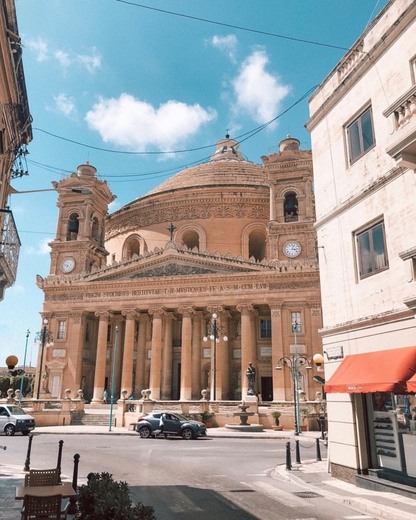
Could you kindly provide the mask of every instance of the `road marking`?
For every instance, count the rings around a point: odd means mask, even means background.
[[[254,489],[282,503],[288,507],[294,508],[299,507],[309,507],[316,504],[302,498],[297,497],[292,493],[286,492],[272,485],[262,481],[256,481],[251,483],[244,482],[240,482],[241,484]]]

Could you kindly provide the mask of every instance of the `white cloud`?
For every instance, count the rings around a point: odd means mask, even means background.
[[[163,150],[172,150],[191,136],[198,132],[200,127],[216,118],[216,114],[214,110],[202,108],[199,104],[191,105],[176,101],[170,100],[156,108],[150,104],[135,98],[128,94],[122,94],[118,99],[112,98],[107,99],[103,98],[88,112],[85,118],[90,128],[98,131],[105,142],[123,146],[132,150],[142,151],[151,146]]]
[[[70,66],[72,60],[67,52],[61,50],[57,50],[54,54],[55,57],[62,67],[66,69]]]
[[[36,60],[41,62],[47,60],[49,55],[48,47],[46,41],[39,37],[35,40],[28,40],[25,44],[28,48],[36,54]]]
[[[210,42],[213,47],[218,49],[226,53],[233,62],[235,62],[235,53],[238,41],[236,36],[231,34],[226,36],[220,36],[214,35]]]
[[[267,54],[261,50],[257,50],[245,59],[240,68],[238,76],[233,80],[232,84],[236,98],[234,108],[234,112],[245,111],[258,123],[264,123],[272,119],[278,115],[279,109],[282,102],[289,93],[291,89],[289,85],[283,84],[279,76],[271,73],[266,70],[269,60]]]
[[[29,256],[32,255],[49,255],[51,250],[49,245],[47,244],[53,240],[54,239],[50,237],[42,240],[35,246],[37,247],[29,246],[26,249],[25,254]]]
[[[94,48],[91,55],[85,55],[87,54],[81,55],[81,54],[77,56],[77,61],[81,64],[86,68],[89,73],[93,73],[97,70],[101,68],[101,61],[102,63],[101,57],[98,53],[97,55],[95,48]]]
[[[74,98],[64,93],[60,93],[56,96],[54,96],[55,108],[67,117],[75,116],[76,112],[76,107],[75,103]]]

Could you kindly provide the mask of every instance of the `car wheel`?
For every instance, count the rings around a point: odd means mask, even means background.
[[[7,425],[4,430],[6,436],[13,436],[15,433],[15,427],[12,425]]]
[[[141,438],[149,438],[151,435],[151,430],[148,426],[144,426],[139,429],[139,433]]]
[[[182,431],[182,438],[185,440],[190,440],[194,439],[194,434],[191,428],[184,428]]]

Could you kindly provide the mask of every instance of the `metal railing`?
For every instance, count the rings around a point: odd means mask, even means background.
[[[0,246],[0,286],[2,278],[4,280],[3,285],[5,287],[11,286],[15,282],[16,278],[18,262],[21,244],[16,225],[13,216],[12,211],[7,209],[0,209],[0,223],[1,227]]]

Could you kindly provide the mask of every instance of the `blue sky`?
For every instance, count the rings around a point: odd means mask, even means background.
[[[27,158],[28,176],[13,181],[13,187],[20,192],[50,189],[52,181],[58,181],[87,161],[94,165],[117,197],[109,211],[115,210],[146,192],[186,166],[205,159],[213,153],[214,144],[227,133],[241,141],[240,150],[249,160],[260,164],[261,156],[275,151],[279,141],[289,134],[300,139],[302,149],[310,149],[310,140],[304,125],[308,118],[307,94],[323,80],[367,26],[386,4],[387,0],[227,0],[175,0],[143,0],[139,3],[134,0],[16,0],[19,30],[23,45],[23,60],[34,135]],[[31,331],[28,342],[27,363],[36,364],[37,347],[34,338],[41,325],[42,293],[36,286],[36,274],[46,277],[49,271],[49,242],[55,237],[57,211],[55,191],[13,194],[9,199],[22,243],[17,281],[0,304],[0,366],[8,354],[15,353],[23,364],[27,329]],[[258,133],[253,131],[268,122]]]

